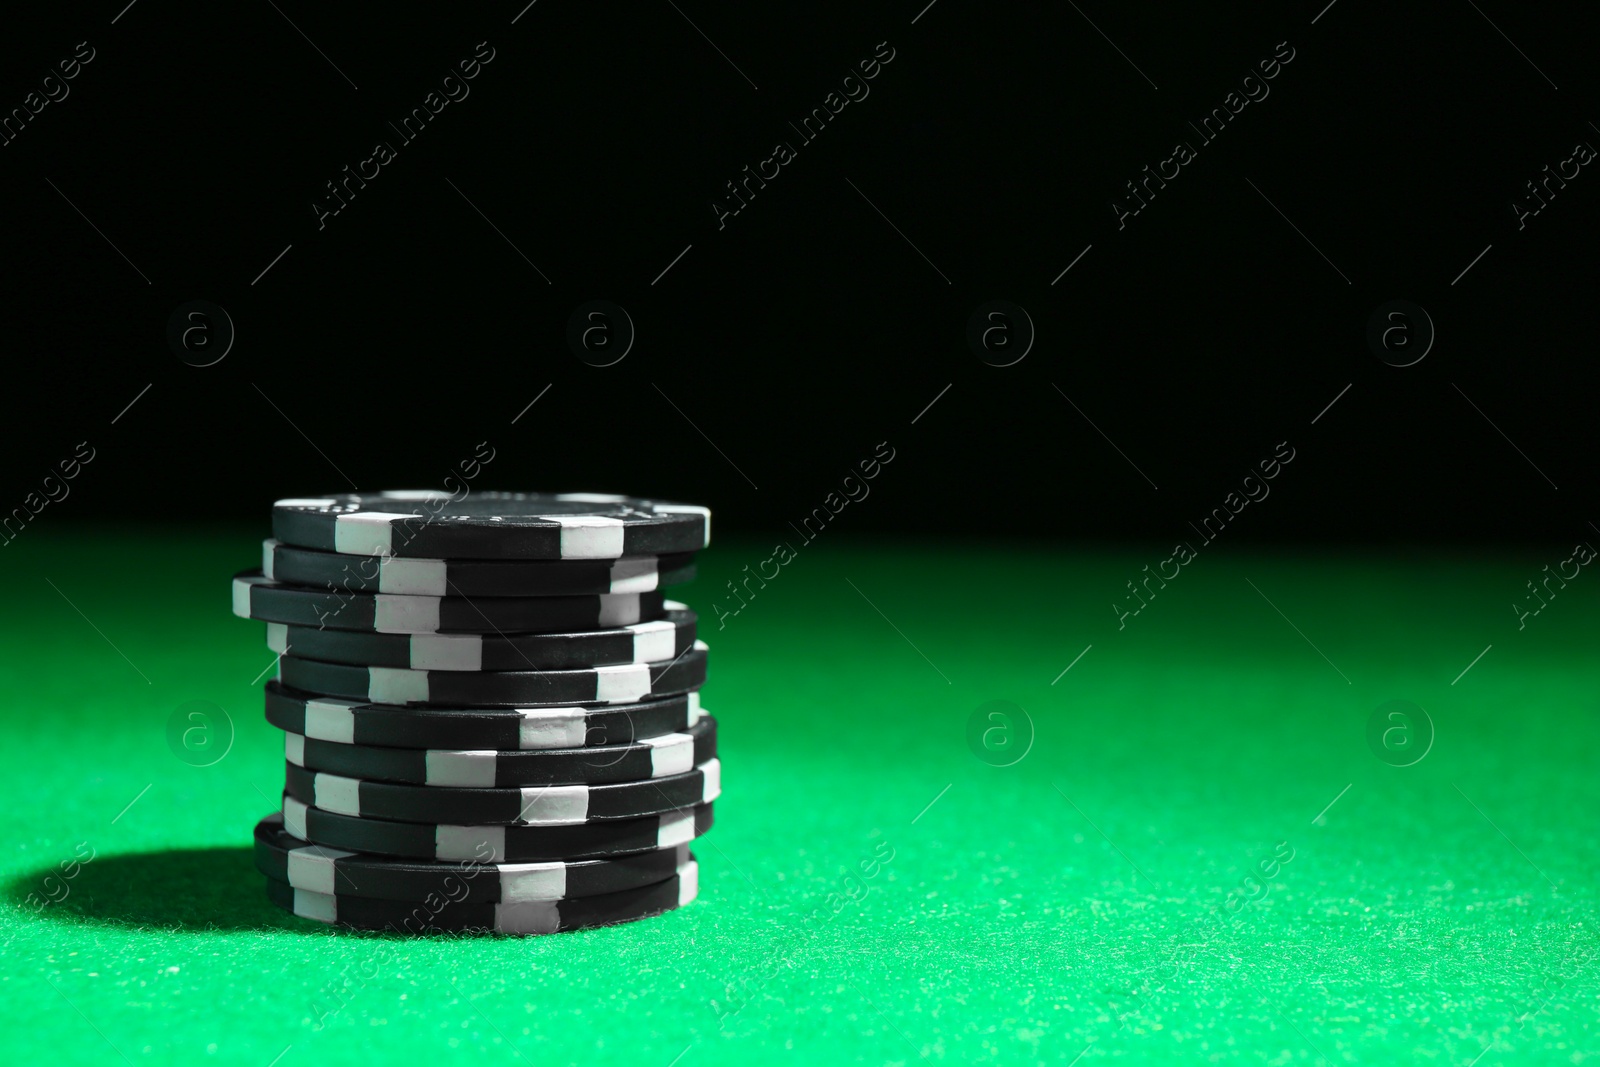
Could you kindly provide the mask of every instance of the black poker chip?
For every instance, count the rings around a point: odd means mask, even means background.
[[[538,597],[438,597],[394,594],[338,593],[270,581],[256,571],[235,575],[233,585],[233,612],[237,616],[284,624],[396,634],[538,632],[615,628],[662,618],[665,600],[660,592]]]
[[[698,864],[689,857],[667,879],[653,884],[604,894],[551,901],[523,901],[507,903],[455,902],[445,894],[431,893],[416,902],[308,891],[269,877],[266,894],[272,902],[302,918],[354,929],[400,933],[452,932],[478,932],[523,935],[553,933],[624,923],[660,915],[691,902],[698,894]]]
[[[263,542],[262,572],[268,579],[330,591],[439,596],[550,596],[648,592],[669,585],[692,581],[696,575],[692,553],[612,559],[508,560],[415,559],[402,556],[355,556],[298,547],[270,539]]]
[[[316,808],[286,794],[281,803],[285,829],[303,840],[328,847],[396,857],[445,861],[526,862],[603,858],[661,849],[691,841],[709,831],[715,821],[712,803],[632,819],[556,826],[427,824],[347,815]]]
[[[559,900],[635,889],[669,879],[690,856],[687,843],[605,859],[516,863],[460,861],[407,860],[327,848],[293,836],[284,827],[282,814],[270,814],[254,828],[254,858],[257,869],[270,878],[310,892],[419,902],[434,893],[455,902],[504,903]]]
[[[279,680],[291,688],[343,698],[390,704],[470,705],[492,706],[579,703],[621,704],[698,688],[705,682],[707,651],[702,643],[666,662],[623,664],[558,671],[435,671],[327,663],[285,654],[278,658]]]
[[[532,634],[522,633],[450,634],[390,634],[267,623],[267,643],[273,653],[289,653],[320,661],[368,666],[455,671],[566,670],[597,666],[672,660],[695,643],[697,624],[695,613],[672,601],[666,601],[662,619],[609,629]]]
[[[536,750],[615,745],[687,730],[702,716],[697,693],[692,692],[625,705],[605,706],[562,705],[521,708],[421,708],[348,701],[294,691],[271,679],[265,685],[265,717],[274,727],[306,737],[342,743],[415,749]]]
[[[603,784],[576,784],[499,788],[424,786],[377,781],[310,770],[285,761],[285,792],[304,803],[343,814],[418,822],[476,825],[508,824],[550,826],[635,818],[713,802],[720,794],[720,761],[714,757],[686,772],[659,778]]]
[[[450,559],[612,559],[699,551],[709,543],[709,508],[605,494],[570,494],[474,492],[458,500],[451,494],[430,489],[278,500],[273,507],[273,537],[283,543],[342,554]]]
[[[686,731],[620,745],[528,751],[405,749],[337,743],[286,733],[285,755],[289,763],[309,770],[368,780],[430,786],[501,789],[534,786],[634,782],[688,773],[717,755],[716,719],[706,715]]]

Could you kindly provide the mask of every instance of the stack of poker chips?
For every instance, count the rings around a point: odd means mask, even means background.
[[[648,918],[687,904],[697,893],[698,871],[688,843],[710,828],[720,781],[715,722],[698,704],[708,656],[691,610],[662,596],[662,587],[694,577],[694,552],[709,543],[708,509],[611,495],[407,491],[277,501],[260,571],[234,577],[233,613],[266,622],[279,676],[265,685],[266,718],[286,734],[283,807],[255,827],[255,855],[271,900],[301,917],[349,927],[407,932],[485,930],[518,934],[553,932]]]

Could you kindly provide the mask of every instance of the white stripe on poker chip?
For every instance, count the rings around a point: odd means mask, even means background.
[[[427,750],[425,754],[425,781],[428,786],[441,786],[491,788],[496,785],[497,751],[493,750]]]
[[[657,835],[657,846],[662,848],[685,845],[695,838],[695,815],[693,811],[680,811],[660,817]]]
[[[685,773],[693,769],[694,747],[694,737],[684,733],[671,733],[653,738],[642,739],[641,743],[650,747],[652,764],[651,778],[675,774]]]
[[[250,618],[250,613],[251,588],[254,583],[250,577],[235,577],[232,584],[232,613],[241,618]]]
[[[408,634],[433,633],[439,630],[441,598],[424,596],[404,596],[379,593],[375,597],[374,629],[379,632]]]
[[[703,791],[701,802],[711,802],[718,798],[721,791],[720,768],[720,759],[713,757],[700,766],[703,776]]]
[[[297,766],[304,767],[304,747],[305,739],[304,735],[291,732],[285,732],[285,756],[287,760]]]
[[[470,826],[438,825],[435,831],[435,855],[438,860],[449,861],[476,861],[486,863],[503,862],[506,853],[505,840],[505,826]]]
[[[331,498],[285,498],[274,502],[273,507],[318,508],[323,508],[337,505],[338,501]]]
[[[313,844],[287,850],[287,880],[291,886],[313,892],[329,894],[336,892],[337,873],[334,860],[351,856],[356,853],[323,848]]]
[[[602,629],[622,627],[638,623],[642,613],[638,594],[601,594],[598,627]]]
[[[522,798],[522,808],[517,817],[517,823],[528,825],[561,825],[581,823],[587,820],[589,801],[589,787],[585,785],[524,787],[520,790]]]
[[[554,515],[537,517],[542,520],[554,522],[560,525],[560,558],[607,559],[623,556],[625,523],[620,519],[593,515]]]
[[[560,928],[560,913],[558,903],[553,901],[525,901],[512,904],[498,903],[495,907],[495,932],[510,934],[547,934],[557,932]]]
[[[389,704],[406,704],[412,702],[426,702],[429,698],[429,686],[427,672],[402,668],[368,667],[368,698],[372,703]]]
[[[696,861],[690,860],[678,867],[679,889],[679,905],[683,906],[693,901],[698,896],[698,865]]]
[[[677,626],[666,620],[632,624],[626,627],[633,635],[633,662],[639,663],[672,659],[675,652]]]
[[[691,721],[696,721],[703,713],[700,700],[700,695],[698,690],[694,690],[687,694]]]
[[[483,658],[483,638],[479,635],[423,634],[412,636],[409,642],[409,658],[412,668],[423,670],[476,671],[482,670]]]
[[[664,599],[663,604],[664,609],[671,611],[684,611],[688,610],[688,606],[684,603],[676,601]]]
[[[704,521],[703,547],[708,547],[711,533],[711,513],[708,507],[693,505],[663,504],[653,504],[652,506],[655,511],[668,514],[700,514]]]
[[[704,652],[709,651],[709,646],[702,640],[696,639],[693,646],[697,650]]]
[[[582,709],[554,707],[518,709],[520,716],[518,747],[522,750],[583,747],[587,738],[587,719]]]
[[[390,556],[381,559],[379,565],[379,593],[431,596],[445,596],[448,588],[445,560],[409,559]]]
[[[274,567],[275,550],[279,543],[274,539],[264,539],[262,543],[262,566],[263,576],[269,580],[275,580]]]
[[[267,622],[266,627],[267,643],[269,650],[278,655],[284,654],[288,647],[286,624]]]
[[[337,898],[331,894],[321,893],[295,888],[294,893],[294,914],[300,917],[333,924],[337,918]]]
[[[659,585],[658,565],[654,557],[631,559],[618,559],[611,566],[609,576],[609,591],[615,593],[636,593],[654,591]]]
[[[632,703],[651,693],[651,673],[648,665],[643,663],[604,666],[593,668],[596,684],[596,700],[605,703]]]
[[[321,772],[316,772],[313,779],[313,796],[315,806],[335,813],[358,816],[362,814],[359,801],[359,780]]]
[[[305,701],[304,736],[342,743],[354,743],[354,703],[329,699]]]
[[[531,902],[546,902],[560,900],[566,896],[567,880],[567,863],[553,862],[506,864],[497,865],[500,888],[501,905]]]
[[[307,838],[306,829],[306,818],[308,806],[292,797],[285,795],[282,802],[282,812],[285,830],[293,836],[303,840]]]
[[[623,495],[598,493],[567,493],[556,495],[556,499],[563,501],[600,504],[623,503],[627,502],[629,498]]]
[[[407,513],[357,512],[336,516],[334,526],[334,551],[344,554],[387,556],[392,553],[392,522],[400,520],[415,520],[417,516]]]

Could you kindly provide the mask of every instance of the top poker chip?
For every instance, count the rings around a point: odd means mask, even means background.
[[[283,544],[353,555],[475,559],[611,559],[698,551],[709,543],[710,515],[709,508],[605,494],[566,494],[475,492],[459,500],[452,494],[432,489],[278,500],[273,506],[273,536]]]

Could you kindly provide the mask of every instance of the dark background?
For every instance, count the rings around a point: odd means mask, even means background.
[[[0,39],[0,107],[9,111],[84,40],[96,56],[0,155],[8,395],[0,510],[11,510],[82,440],[97,456],[31,527],[123,518],[260,522],[275,496],[436,485],[484,439],[497,451],[479,487],[627,491],[711,504],[723,531],[781,535],[886,440],[897,457],[837,522],[852,532],[1176,539],[1286,440],[1297,458],[1228,532],[1239,543],[1549,542],[1563,546],[1593,530],[1595,226],[1600,176],[1591,164],[1519,232],[1510,202],[1582,140],[1597,146],[1593,28],[1572,10],[1500,2],[1125,5],[823,4],[525,2],[437,5],[115,2],[55,7]],[[1296,55],[1219,137],[1120,232],[1109,202],[1179,140],[1285,40]],[[564,338],[573,308],[597,297],[625,306],[638,332],[627,359],[603,369],[579,361]],[[977,359],[964,339],[972,310],[997,297],[1026,307],[1038,338],[1023,362],[999,369]],[[1438,339],[1419,365],[1388,367],[1366,345],[1368,314],[1397,297],[1426,307]],[[165,341],[169,314],[195,298],[224,306],[238,331],[227,358],[204,369],[182,363]],[[789,129],[885,40],[895,56],[812,145]],[[412,145],[391,128],[484,40],[495,56]],[[399,155],[320,231],[311,204],[381,139]],[[799,155],[720,231],[711,202],[784,139]]]

